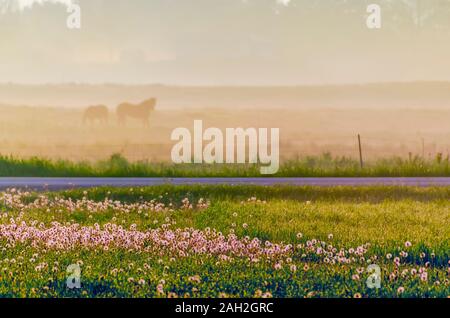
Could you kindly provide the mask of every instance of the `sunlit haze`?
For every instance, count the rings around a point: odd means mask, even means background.
[[[372,82],[450,80],[450,1],[421,1],[299,0],[286,1],[272,0],[152,0],[114,1],[98,0],[60,1],[1,0],[0,5],[0,71],[0,82],[29,83],[59,83],[63,82],[104,83],[155,83],[189,85],[287,85]],[[367,5],[373,2],[382,6],[382,29],[372,31],[366,27]],[[66,27],[67,12],[66,4],[79,3],[82,11],[82,26],[80,30],[71,30]]]

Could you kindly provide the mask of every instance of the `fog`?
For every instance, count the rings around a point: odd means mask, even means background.
[[[448,153],[450,137],[450,1],[429,0],[425,1],[295,0],[143,0],[125,1],[88,0],[68,1],[0,0],[0,126],[1,154],[22,157],[38,156],[79,160],[100,160],[118,152],[132,160],[167,161],[170,156],[170,132],[177,127],[191,127],[195,119],[203,120],[206,125],[222,128],[247,127],[280,128],[281,159],[331,152],[335,155],[357,156],[356,136],[361,133],[365,158],[375,158],[395,155],[407,157],[410,153],[433,157],[437,152]],[[150,98],[157,99],[156,109],[150,113],[148,126],[142,126],[142,120],[129,120],[125,126],[118,125],[116,110],[119,103],[139,103]],[[382,11],[382,29],[373,30],[366,28],[367,5],[372,2],[380,4]],[[83,112],[92,105],[108,110],[108,122],[82,123]],[[81,5],[81,30],[66,28],[67,6],[74,3]]]
[[[420,82],[415,83],[398,83],[349,86],[269,87],[200,87],[89,85],[56,85],[34,86],[6,85],[0,86],[0,94],[5,102],[1,107],[0,128],[1,153],[22,157],[38,156],[76,160],[96,160],[108,158],[112,153],[119,153],[132,160],[169,161],[172,144],[170,138],[171,132],[178,127],[192,128],[194,119],[203,120],[205,127],[232,128],[239,127],[280,128],[280,154],[282,160],[308,155],[318,155],[330,151],[333,155],[358,156],[356,134],[362,134],[363,150],[366,159],[394,156],[408,157],[409,153],[432,158],[439,152],[447,154],[450,146],[450,83]],[[156,109],[150,113],[148,127],[138,119],[129,119],[125,126],[119,125],[115,111],[119,103],[126,102],[138,103],[151,97],[157,98]],[[103,104],[109,109],[108,122],[83,123],[83,113],[88,106]]]

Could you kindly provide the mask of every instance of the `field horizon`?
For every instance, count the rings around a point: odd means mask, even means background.
[[[72,108],[85,107],[95,104],[104,104],[112,108],[125,101],[139,102],[153,96],[160,100],[159,109],[188,109],[232,107],[236,109],[299,108],[332,107],[362,107],[441,108],[449,108],[450,90],[450,81],[416,81],[392,82],[343,83],[336,84],[330,83],[319,84],[277,85],[192,85],[170,84],[82,83],[43,83],[39,84],[11,83],[0,83],[0,105],[59,107],[68,107]]]

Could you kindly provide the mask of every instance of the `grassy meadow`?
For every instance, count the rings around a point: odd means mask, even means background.
[[[202,119],[205,127],[216,127],[223,130],[229,127],[253,127],[280,128],[280,156],[281,162],[295,161],[299,158],[318,157],[327,152],[331,153],[333,157],[359,159],[357,134],[361,135],[364,161],[368,163],[386,158],[396,157],[406,160],[417,156],[426,162],[434,161],[440,153],[444,160],[450,152],[450,129],[448,123],[450,119],[450,111],[442,106],[407,107],[409,103],[390,107],[384,102],[375,107],[362,104],[338,105],[331,103],[323,105],[311,103],[287,105],[279,104],[272,100],[270,105],[260,106],[260,99],[247,101],[249,108],[228,106],[220,108],[210,104],[214,97],[210,97],[209,102],[190,103],[190,108],[183,107],[184,98],[175,107],[162,97],[150,118],[148,127],[143,127],[139,120],[129,120],[125,126],[118,126],[115,112],[116,103],[106,104],[110,111],[108,124],[96,123],[82,125],[83,110],[90,104],[71,108],[58,105],[53,107],[37,106],[0,106],[0,155],[26,159],[35,157],[76,162],[85,161],[91,163],[108,160],[112,154],[118,153],[131,162],[147,161],[152,163],[171,162],[170,154],[174,143],[170,139],[171,132],[177,127],[185,127],[192,130],[194,120]],[[36,100],[32,105],[39,105]]]
[[[202,119],[205,127],[216,127],[222,129],[229,127],[280,127],[280,158],[281,166],[277,176],[283,177],[414,176],[450,176],[449,159],[450,111],[438,105],[426,109],[416,106],[407,109],[400,105],[385,107],[323,104],[281,105],[274,109],[275,100],[256,111],[251,106],[238,108],[190,103],[190,108],[183,108],[182,100],[174,104],[163,98],[151,116],[149,126],[144,128],[138,120],[129,120],[125,126],[118,126],[114,111],[115,103],[108,104],[110,112],[108,123],[82,124],[84,107],[0,106],[0,144],[0,176],[14,176],[81,177],[85,176],[124,177],[231,177],[260,176],[259,167],[242,165],[172,165],[170,155],[174,143],[170,139],[171,132],[178,127],[192,128],[194,119]],[[364,169],[360,169],[357,135],[362,137]],[[384,127],[380,131],[381,121]]]
[[[308,156],[286,161],[282,163],[278,172],[274,175],[261,175],[258,165],[219,164],[215,165],[201,164],[184,164],[178,165],[165,162],[160,163],[145,161],[131,162],[119,154],[114,154],[108,159],[95,162],[44,159],[36,157],[21,159],[8,156],[0,156],[0,177],[160,177],[164,178],[177,177],[271,177],[405,177],[450,177],[450,164],[449,157],[444,157],[440,154],[430,161],[417,156],[406,159],[394,157],[369,161],[361,168],[359,160],[346,157],[334,157],[328,153],[318,156]]]
[[[5,297],[356,297],[448,297],[450,270],[450,211],[448,201],[450,190],[446,188],[372,187],[351,188],[347,187],[325,188],[279,186],[273,187],[251,186],[159,186],[140,188],[73,190],[51,193],[32,193],[10,190],[0,194],[0,296]],[[76,263],[81,271],[81,288],[70,289],[66,285],[67,276],[66,267]],[[371,274],[367,271],[373,263],[380,267],[381,288],[368,288],[366,282]]]

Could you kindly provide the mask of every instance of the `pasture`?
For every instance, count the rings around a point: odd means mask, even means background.
[[[6,297],[306,297],[449,297],[450,215],[448,203],[449,188],[362,187],[356,188],[273,187],[187,186],[179,187],[161,186],[148,188],[74,190],[55,193],[24,193],[13,190],[1,193],[0,234],[0,295]],[[74,264],[81,268],[81,285],[79,289],[68,289],[66,267]],[[367,287],[368,267],[375,264],[380,267],[381,287],[376,289]]]
[[[343,156],[358,159],[357,133],[361,134],[364,160],[368,161],[395,156],[407,159],[416,155],[426,160],[434,160],[439,153],[445,158],[450,150],[450,111],[442,108],[408,108],[320,107],[304,107],[280,109],[194,108],[186,109],[181,107],[165,109],[163,100],[150,115],[148,126],[144,126],[141,121],[130,118],[125,125],[119,125],[113,107],[109,108],[110,114],[108,123],[83,124],[83,113],[85,108],[62,108],[11,106],[0,107],[0,153],[5,156],[12,155],[17,158],[29,158],[34,156],[50,159],[64,159],[77,162],[83,161],[92,162],[106,160],[113,154],[118,153],[129,161],[169,162],[172,145],[170,133],[177,127],[192,127],[194,119],[202,119],[206,127],[216,127],[223,130],[228,127],[253,127],[280,128],[280,153],[282,162],[308,156],[318,156],[328,151],[334,156]]]

